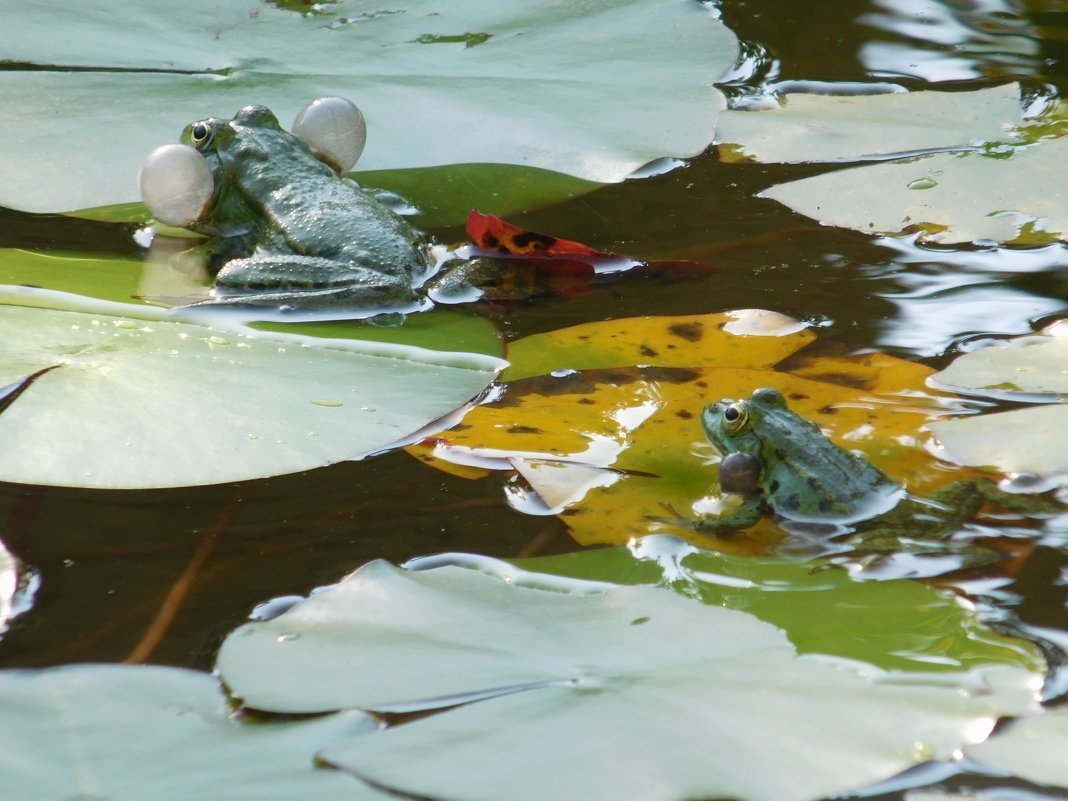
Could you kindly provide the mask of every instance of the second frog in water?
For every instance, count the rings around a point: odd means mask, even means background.
[[[923,500],[906,494],[905,489],[861,456],[841,448],[826,438],[815,424],[790,410],[783,395],[774,388],[756,389],[747,400],[726,399],[706,406],[701,415],[702,429],[720,455],[720,484],[730,507],[722,515],[705,517],[697,525],[704,530],[748,528],[767,514],[784,523],[816,524],[836,533],[860,532],[853,544],[869,550],[890,550],[901,546],[902,538],[926,540],[951,533],[975,517],[985,499],[1014,512],[1047,515],[1060,511],[1060,506],[1043,498],[1006,492],[989,479],[962,480],[950,484]]]

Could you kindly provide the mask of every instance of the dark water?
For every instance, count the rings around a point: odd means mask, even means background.
[[[239,485],[146,492],[115,492],[0,486],[0,538],[33,571],[24,596],[33,603],[0,641],[0,666],[41,666],[76,661],[118,661],[134,654],[173,586],[187,576],[188,589],[173,625],[150,653],[150,661],[210,669],[218,641],[261,601],[326,585],[374,557],[399,562],[418,555],[460,550],[505,557],[531,552],[552,553],[576,548],[556,518],[524,516],[505,505],[499,479],[468,481],[433,471],[401,452],[300,474]],[[1068,248],[1058,245],[1035,250],[929,248],[822,226],[754,193],[774,183],[825,171],[827,166],[723,165],[711,151],[666,174],[613,186],[554,207],[512,217],[516,223],[640,258],[710,260],[720,269],[702,276],[662,274],[624,279],[579,297],[487,311],[510,339],[585,321],[649,314],[687,314],[753,307],[771,309],[819,324],[820,336],[849,350],[877,349],[940,366],[972,339],[1022,333],[1068,312]],[[1034,91],[1063,93],[1068,86],[1068,2],[944,2],[940,17],[918,19],[892,0],[776,2],[769,0],[724,0],[723,18],[747,43],[748,56],[728,88],[738,103],[769,86],[804,89],[825,81],[874,86],[891,81],[913,88],[974,88],[1017,79]],[[1008,625],[1043,643],[1058,662],[1068,641],[1068,559],[1064,541],[1051,533],[1014,580],[988,592]],[[128,226],[6,213],[0,215],[0,245],[135,253]],[[451,230],[435,232],[448,241],[460,236]]]

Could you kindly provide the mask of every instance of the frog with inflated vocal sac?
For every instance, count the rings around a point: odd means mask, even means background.
[[[294,124],[294,134],[284,130],[270,110],[262,106],[243,107],[232,119],[209,118],[187,125],[178,144],[156,148],[143,165],[140,177],[143,200],[158,221],[215,236],[208,253],[221,266],[212,292],[216,302],[264,305],[323,305],[324,299],[383,311],[408,309],[420,301],[414,287],[427,276],[430,264],[426,239],[400,215],[346,177],[362,151],[365,127],[359,109],[343,98],[319,98],[303,110]]]
[[[747,400],[727,399],[705,406],[700,419],[706,436],[722,458],[719,466],[721,490],[734,502],[732,508],[720,515],[704,517],[696,523],[701,530],[742,529],[753,525],[767,514],[781,522],[825,525],[862,533],[856,544],[869,549],[891,548],[903,537],[923,539],[956,529],[976,516],[984,500],[1025,515],[1050,514],[1060,511],[1060,506],[1044,498],[1006,492],[989,479],[969,479],[951,483],[924,499],[907,495],[906,490],[862,457],[832,443],[815,424],[790,410],[783,395],[774,388],[756,389]]]

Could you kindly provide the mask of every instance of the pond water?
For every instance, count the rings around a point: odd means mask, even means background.
[[[307,593],[378,557],[397,563],[426,554],[461,551],[504,557],[565,552],[577,549],[558,517],[522,515],[506,505],[500,479],[469,481],[432,470],[401,451],[308,472],[234,485],[128,492],[0,485],[1,540],[29,569],[20,598],[26,609],[0,641],[0,666],[46,666],[71,662],[141,660],[211,670],[218,643],[258,604],[274,597]],[[1058,244],[1040,248],[936,247],[823,226],[755,193],[773,184],[826,171],[826,165],[725,165],[713,150],[663,174],[613,185],[561,204],[508,218],[520,225],[646,260],[685,259],[716,264],[715,272],[622,277],[581,296],[481,309],[509,340],[582,322],[653,314],[692,314],[744,308],[771,309],[814,324],[821,339],[847,352],[876,349],[941,368],[969,342],[1031,331],[1068,313],[1068,248]],[[739,104],[761,83],[802,90],[835,81],[861,90],[889,81],[914,89],[951,80],[964,90],[1011,80],[1062,94],[1068,87],[1068,9],[1058,0],[916,3],[899,0],[791,0],[722,0],[723,19],[749,46],[750,58],[728,88]],[[1059,667],[1068,643],[1068,542],[1049,532],[1014,577],[973,587],[1000,610],[1006,626],[1040,642]],[[3,246],[136,255],[131,226],[2,212],[0,236]],[[153,627],[169,599],[179,606],[165,631]],[[459,228],[431,231],[445,242],[464,238]],[[1063,669],[1052,678],[1058,693],[1068,689]],[[940,10],[942,16],[919,19],[915,7]]]

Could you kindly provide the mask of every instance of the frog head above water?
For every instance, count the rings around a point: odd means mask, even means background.
[[[270,110],[261,106],[246,106],[231,119],[209,118],[189,124],[181,136],[182,144],[164,146],[151,153],[141,170],[142,196],[157,220],[215,237],[205,250],[212,263],[221,264],[212,293],[216,302],[269,305],[322,305],[323,298],[376,310],[405,310],[420,304],[413,287],[427,276],[429,260],[425,239],[401,216],[345,176],[363,150],[363,117],[355,106],[342,98],[320,98],[302,111],[294,125],[295,134],[284,130]]]

